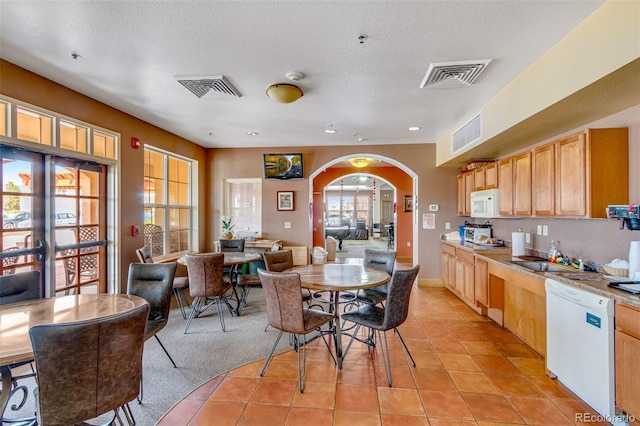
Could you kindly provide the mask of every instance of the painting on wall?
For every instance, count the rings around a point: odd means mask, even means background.
[[[299,153],[295,154],[263,154],[264,170],[265,179],[278,179],[282,180],[291,179],[303,179],[303,156]]]
[[[404,198],[404,212],[412,212],[413,210],[413,197],[411,196],[405,195]]]
[[[293,197],[293,191],[277,191],[277,211],[290,211],[294,210]]]

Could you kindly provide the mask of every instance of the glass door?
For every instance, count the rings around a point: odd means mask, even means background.
[[[44,159],[42,155],[2,146],[0,150],[0,174],[1,200],[3,219],[0,242],[1,274],[7,275],[34,270],[44,271],[45,240],[43,229],[34,227],[35,218],[40,217],[44,210],[43,197],[38,195],[44,194],[43,183],[43,167]]]
[[[59,158],[55,158],[54,174],[54,203],[49,223],[55,234],[55,294],[72,294],[106,292],[106,225],[106,188],[105,181],[106,173],[105,166]]]
[[[42,294],[48,296],[102,292],[106,292],[106,167],[3,146],[0,150],[0,177],[3,224],[0,234],[0,257],[2,263],[0,272],[5,275],[32,270],[41,270],[43,286]]]

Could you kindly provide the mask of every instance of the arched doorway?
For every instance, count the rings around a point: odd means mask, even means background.
[[[412,200],[412,206],[417,206],[417,174],[409,168],[393,159],[375,154],[362,153],[339,157],[325,164],[310,175],[310,215],[314,246],[324,246],[324,229],[325,209],[323,188],[331,182],[342,177],[356,173],[364,173],[377,176],[387,181],[396,188],[395,194],[396,196],[392,203],[392,211],[396,214],[395,239],[398,257],[407,260],[417,259],[417,224],[414,209],[405,210],[403,202],[407,196]],[[366,158],[370,160],[366,167],[357,168],[348,161],[354,158]]]
[[[324,238],[333,237],[339,241],[338,246],[337,257],[364,258],[364,249],[395,250],[394,243],[395,233],[388,232],[393,229],[397,214],[391,209],[395,198],[396,188],[387,181],[372,172],[353,172],[340,177],[331,182],[323,188],[324,222]]]

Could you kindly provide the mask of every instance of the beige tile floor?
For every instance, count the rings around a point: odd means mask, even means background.
[[[546,376],[544,359],[492,321],[479,315],[444,288],[414,286],[408,320],[399,328],[418,366],[410,367],[396,337],[390,332],[393,387],[388,387],[381,365],[382,361],[378,348],[370,355],[364,345],[355,343],[345,360],[343,370],[337,370],[320,339],[309,345],[305,393],[300,394],[297,384],[297,360],[295,351],[288,351],[274,358],[264,377],[258,376],[264,360],[236,368],[207,382],[182,400],[159,421],[159,426],[190,425],[400,425],[404,426],[421,425],[562,425],[579,424],[575,415],[595,412],[559,382]]]

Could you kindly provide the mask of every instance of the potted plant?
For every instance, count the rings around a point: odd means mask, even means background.
[[[233,229],[235,226],[235,224],[233,224],[233,218],[228,216],[222,216],[221,219],[221,225],[222,229],[221,238],[224,239],[233,239]]]

